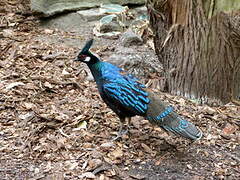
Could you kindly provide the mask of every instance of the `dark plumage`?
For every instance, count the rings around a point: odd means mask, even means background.
[[[137,115],[142,116],[149,120],[152,123],[156,124],[167,131],[173,132],[173,133],[192,140],[196,140],[201,138],[202,132],[198,129],[190,122],[183,119],[175,112],[171,106],[166,106],[159,98],[146,88],[143,84],[139,83],[137,79],[133,76],[128,74],[124,71],[118,67],[111,64],[107,62],[103,62],[89,50],[94,40],[89,40],[86,44],[82,50],[77,57],[77,61],[83,62],[87,64],[97,84],[98,89],[101,96],[103,100],[119,117],[122,123],[127,117],[132,117]]]

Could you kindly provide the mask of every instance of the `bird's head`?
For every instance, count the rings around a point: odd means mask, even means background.
[[[93,64],[97,62],[98,60],[99,62],[99,58],[90,51],[90,49],[93,43],[93,39],[92,39],[88,41],[87,41],[85,45],[80,52],[75,60],[75,61],[79,61],[83,62],[87,64]]]

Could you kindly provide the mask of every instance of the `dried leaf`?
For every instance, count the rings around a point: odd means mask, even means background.
[[[229,123],[227,123],[223,130],[222,129],[222,133],[225,135],[229,135],[232,134],[237,131],[238,127],[235,125],[233,125]]]
[[[24,105],[27,110],[33,109],[37,106],[35,104],[28,102],[24,102]]]
[[[69,160],[65,162],[65,166],[70,170],[74,170],[77,166],[78,168],[79,163],[77,161],[73,161]]]
[[[94,170],[99,167],[103,164],[102,160],[98,159],[91,159],[90,161],[89,159],[88,165],[89,163],[89,167],[91,171]]]
[[[34,112],[29,112],[25,114],[21,114],[20,113],[19,118],[23,120],[28,120],[32,119],[35,115]]]
[[[101,148],[105,150],[109,150],[111,148],[116,147],[114,146],[116,145],[111,142],[106,142],[108,143],[104,143],[100,145]]]
[[[113,160],[120,158],[123,156],[123,151],[120,149],[118,148],[113,151],[109,153],[108,152],[108,157],[109,157]]]
[[[141,145],[146,152],[151,154],[152,152],[151,148],[145,144],[143,143],[141,143]]]

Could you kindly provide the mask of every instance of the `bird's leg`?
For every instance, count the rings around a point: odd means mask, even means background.
[[[120,127],[116,137],[113,138],[113,141],[118,140],[116,139],[120,138],[128,132],[128,124],[126,129],[124,127],[125,118],[120,118]],[[128,123],[129,119],[127,118],[128,119],[127,122]]]
[[[131,118],[132,117],[126,117],[127,121],[127,129],[129,129],[130,128]]]

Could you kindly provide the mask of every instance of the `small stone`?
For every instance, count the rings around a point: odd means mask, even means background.
[[[100,25],[100,27],[99,28],[101,33],[105,33],[117,31],[121,31],[122,29],[122,27],[118,24],[120,23],[115,22],[111,22],[109,23]]]
[[[126,47],[129,47],[133,45],[142,45],[143,43],[143,41],[141,37],[136,34],[131,30],[129,30],[124,33],[122,35],[120,39],[122,45]]]

